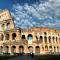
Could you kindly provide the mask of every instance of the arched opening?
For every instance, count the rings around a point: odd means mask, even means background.
[[[54,43],[55,41],[55,37],[52,37],[53,41]]]
[[[3,22],[2,24],[2,28],[4,28],[5,24]]]
[[[40,53],[40,48],[41,47],[37,46],[35,48],[35,53],[38,54]]]
[[[46,31],[45,33],[44,31],[44,35],[47,35]]]
[[[51,43],[51,37],[50,36],[48,37],[49,43]]]
[[[32,40],[33,38],[32,34],[29,34],[27,38],[29,39],[27,40]]]
[[[25,35],[22,35],[22,39],[25,39]]]
[[[8,22],[7,25],[7,29],[10,29],[10,22]]]
[[[49,46],[49,53],[52,53],[52,46]]]
[[[43,37],[41,35],[40,37],[40,41],[42,44],[43,40]]]
[[[45,49],[46,54],[48,51],[48,46],[46,44]]]
[[[5,53],[8,53],[9,51],[9,47],[8,46],[4,47],[6,48],[5,51]]]
[[[15,40],[16,36],[16,33],[13,33],[12,36],[12,40]]]
[[[54,45],[54,53],[56,53],[56,47]]]
[[[33,47],[31,46],[28,47],[29,53],[33,53]]]
[[[36,36],[37,41],[38,39],[38,37]]]
[[[5,39],[4,38],[3,33],[1,36],[1,40]]]
[[[16,53],[16,46],[12,46],[12,54]]]
[[[24,47],[23,46],[19,46],[19,51],[20,53],[24,53]]]
[[[0,46],[0,54],[4,53],[3,52],[3,46]]]
[[[6,34],[6,40],[9,40],[9,34]]]
[[[58,38],[56,36],[56,41],[58,44]]]
[[[46,36],[44,37],[45,43],[47,43],[47,37]]]
[[[57,50],[59,53],[59,47],[57,45]]]

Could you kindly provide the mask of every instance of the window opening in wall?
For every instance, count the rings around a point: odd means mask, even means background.
[[[55,41],[55,37],[52,37],[53,41],[54,43]]]
[[[37,41],[38,39],[38,37],[36,36]]]
[[[9,34],[6,34],[6,40],[9,40]]]
[[[45,50],[47,53],[48,49],[48,46],[45,46]]]
[[[56,38],[56,42],[58,43],[57,36]]]
[[[2,26],[3,28],[5,24],[2,24]]]
[[[40,36],[40,42],[43,42],[43,38],[44,37]]]
[[[7,25],[7,29],[10,29],[10,22],[8,22]]]
[[[32,34],[29,34],[27,38],[29,39],[27,40],[32,40],[33,38]]]
[[[12,46],[12,52],[13,54],[16,53],[16,46]]]
[[[52,46],[49,46],[49,53],[52,53]]]
[[[24,53],[24,47],[23,46],[19,46],[19,51],[20,53]]]
[[[1,40],[5,39],[4,38],[3,33],[1,36]]]
[[[49,35],[48,40],[49,38],[49,43],[51,43],[51,37]]]
[[[35,51],[38,55],[40,52],[40,47],[38,46],[37,45]]]
[[[45,33],[44,31],[44,35],[47,35],[46,31]]]
[[[25,35],[22,35],[22,39],[25,39]]]
[[[6,46],[6,50],[5,53],[8,53],[9,52],[9,48],[10,47]]]
[[[45,43],[47,43],[47,37],[46,36],[44,37]]]
[[[12,39],[15,40],[16,37],[16,33],[13,33],[12,35]]]
[[[33,53],[33,47],[31,46],[28,47],[30,53]]]

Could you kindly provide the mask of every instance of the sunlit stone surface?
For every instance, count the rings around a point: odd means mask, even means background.
[[[35,53],[33,54],[38,55],[43,54],[41,55],[46,54],[60,54],[60,30],[52,29],[54,28],[49,28],[45,27],[45,28],[42,27],[38,28],[40,27],[35,27],[28,29],[15,28],[15,27],[14,23],[13,18],[8,10],[5,10],[1,12],[0,15],[0,55],[8,54],[12,55],[20,53],[26,53],[24,54],[31,53]]]

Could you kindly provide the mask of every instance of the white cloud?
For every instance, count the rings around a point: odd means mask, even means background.
[[[60,23],[59,23],[60,21],[60,18],[59,19],[57,18],[60,17],[60,6],[60,0],[49,0],[41,4],[36,4],[30,5],[29,6],[27,2],[26,4],[22,6],[19,4],[14,5],[12,8],[12,10],[16,11],[14,12],[12,12],[12,14],[14,17],[16,21],[14,22],[18,24],[18,26],[23,27],[24,27],[27,26],[25,27],[31,26],[29,27],[38,26],[47,26],[51,27],[49,26],[53,27],[51,26],[55,27],[59,25],[58,24],[60,25]],[[50,21],[48,19],[49,17]],[[41,22],[42,20],[42,23],[39,23]],[[58,21],[59,21],[59,22],[56,22]],[[44,22],[44,20],[45,20],[45,21]],[[18,22],[20,23],[17,23]],[[38,22],[38,21],[39,21],[39,22]]]

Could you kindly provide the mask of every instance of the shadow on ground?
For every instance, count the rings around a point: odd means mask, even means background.
[[[58,60],[60,60],[60,55],[42,55],[36,56],[38,55],[33,56],[29,55],[20,55],[18,56],[0,56],[0,60],[55,60],[53,59]]]

